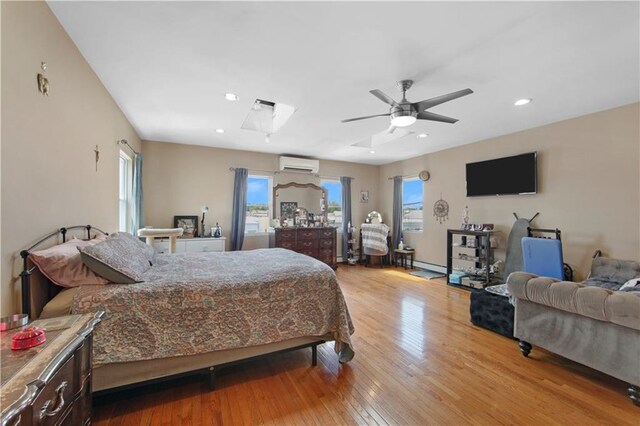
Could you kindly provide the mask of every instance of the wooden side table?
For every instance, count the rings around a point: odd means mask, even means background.
[[[394,249],[395,262],[398,266],[398,257],[400,260],[400,265],[407,269],[408,264],[407,261],[407,257],[411,258],[410,259],[410,268],[408,269],[413,269],[414,258],[415,250],[411,249],[412,250],[400,249]]]

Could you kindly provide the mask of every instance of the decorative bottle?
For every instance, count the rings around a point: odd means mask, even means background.
[[[213,229],[213,235],[211,235],[215,238],[220,238],[222,235],[221,227],[219,226],[218,222],[216,222],[216,225]]]

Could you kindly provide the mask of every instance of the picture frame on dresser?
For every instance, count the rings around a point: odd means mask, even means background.
[[[173,228],[183,228],[183,234],[181,238],[193,238],[198,236],[198,215],[175,215],[173,221]]]
[[[298,208],[298,203],[294,202],[282,201],[280,204],[280,215],[281,217],[285,217],[287,219],[292,219],[295,217],[296,211]]]

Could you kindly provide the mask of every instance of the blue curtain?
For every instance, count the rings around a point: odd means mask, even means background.
[[[231,238],[231,250],[236,251],[241,250],[243,244],[246,220],[248,180],[248,170],[245,168],[235,168],[235,174],[232,215]]]
[[[349,224],[352,220],[351,215],[351,182],[352,178],[342,176],[340,180],[342,188],[342,218],[343,222],[342,227],[343,234],[342,235],[342,259],[346,262],[348,255],[348,240]]]
[[[133,175],[132,206],[132,214],[131,218],[132,224],[131,228],[133,236],[137,236],[137,230],[144,228],[144,214],[143,199],[142,176],[142,171],[143,159],[142,154],[136,152],[134,159]]]
[[[393,178],[393,183],[394,187],[393,192],[393,220],[392,237],[393,249],[397,248],[401,238],[402,232],[402,220],[403,216],[402,207],[402,188],[403,180],[401,176],[397,176]]]

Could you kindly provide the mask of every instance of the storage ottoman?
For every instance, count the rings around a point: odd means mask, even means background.
[[[485,328],[513,339],[514,337],[514,306],[509,302],[509,298],[501,295],[491,293],[485,290],[472,291],[470,298],[470,310],[471,322],[475,325]]]

